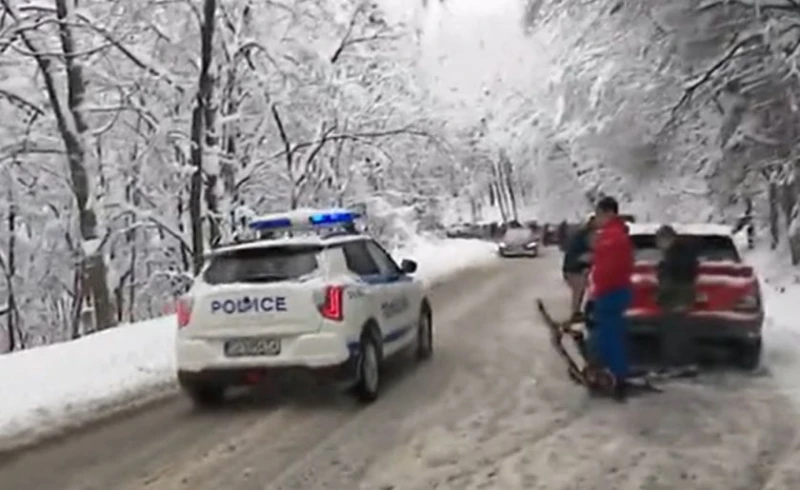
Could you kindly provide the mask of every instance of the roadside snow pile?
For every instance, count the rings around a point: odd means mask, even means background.
[[[418,277],[428,286],[447,280],[454,274],[465,269],[483,265],[496,260],[496,247],[494,243],[479,240],[430,238],[416,236],[408,242],[405,246],[395,249],[392,254],[398,263],[404,258],[415,260],[418,264]]]
[[[175,373],[173,351],[176,321],[173,315],[123,326],[73,341],[0,356],[0,440],[0,449],[31,440],[86,421],[120,408],[147,401],[148,397],[173,388]],[[463,269],[487,264],[495,259],[493,244],[472,240],[444,240],[419,237],[394,254],[396,259],[408,258],[418,261],[418,276],[428,285],[441,281]]]
[[[87,420],[92,413],[104,413],[116,407],[129,404],[148,392],[167,387],[173,382],[173,346],[176,323],[174,315],[122,326],[73,341],[30,349],[0,356],[0,368],[4,372],[0,379],[0,437],[24,441]],[[0,440],[0,450],[6,445]]]
[[[800,269],[787,266],[787,260],[784,254],[777,254],[764,250],[758,250],[747,258],[757,268],[760,277],[767,315],[764,330],[764,342],[765,350],[764,363],[789,395],[800,403],[800,378],[796,375],[800,367],[800,325],[797,320],[800,315]]]

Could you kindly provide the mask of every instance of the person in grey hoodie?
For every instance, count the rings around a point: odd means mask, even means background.
[[[593,231],[593,215],[587,221],[568,241],[565,250],[562,267],[563,276],[571,291],[571,311],[572,319],[577,321],[582,318],[581,308],[587,283],[587,275],[591,261],[591,235]]]

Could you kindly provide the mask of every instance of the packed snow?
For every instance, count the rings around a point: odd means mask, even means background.
[[[73,341],[26,350],[0,356],[0,398],[2,405],[0,412],[0,438],[13,444],[76,425],[100,414],[107,414],[116,408],[129,407],[136,403],[142,403],[174,387],[175,366],[173,348],[177,322],[172,315],[122,326]],[[393,254],[397,259],[410,258],[418,262],[418,277],[428,285],[432,285],[463,269],[484,265],[495,259],[495,248],[492,243],[474,240],[450,240],[416,237]]]
[[[732,234],[733,226],[715,223],[680,223],[671,225],[679,234],[688,235],[692,235],[727,236]],[[630,235],[654,235],[662,225],[662,223],[637,223],[628,224]]]
[[[800,404],[800,355],[800,327],[797,320],[800,309],[797,302],[800,297],[800,270],[786,266],[785,254],[773,254],[762,249],[750,255],[749,260],[760,271],[761,285],[767,316],[764,328],[765,363],[782,388],[796,401]]]

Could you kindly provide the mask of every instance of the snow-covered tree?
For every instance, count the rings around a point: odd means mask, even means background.
[[[359,0],[264,2],[249,0],[197,0],[183,2],[19,1],[3,0],[0,22],[0,110],[9,115],[0,125],[0,226],[0,319],[6,334],[0,345],[9,350],[77,337],[112,325],[162,314],[190,282],[204,251],[233,237],[253,214],[301,206],[362,202],[372,193],[398,205],[427,202],[441,190],[437,181],[422,185],[417,178],[429,164],[442,168],[451,151],[441,122],[429,117],[430,96],[416,77],[417,47],[406,27],[388,21],[376,4]]]

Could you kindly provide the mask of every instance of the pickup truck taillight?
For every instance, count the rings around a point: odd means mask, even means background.
[[[760,302],[760,298],[758,292],[750,292],[742,297],[736,304],[734,308],[738,311],[744,311],[748,312],[757,311],[761,306]]]
[[[747,292],[737,302],[733,308],[738,311],[751,312],[757,311],[762,307],[761,300],[760,288],[757,282],[754,282]]]
[[[343,286],[334,285],[332,286],[328,286],[324,289],[323,298],[319,305],[319,310],[321,315],[328,320],[339,321],[343,321]]]
[[[191,296],[183,296],[177,299],[176,306],[176,315],[179,329],[186,327],[190,323],[191,319],[192,312],[193,306],[193,300]]]

